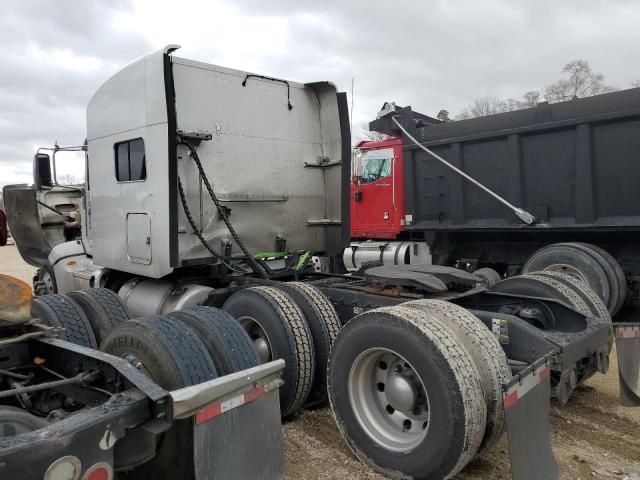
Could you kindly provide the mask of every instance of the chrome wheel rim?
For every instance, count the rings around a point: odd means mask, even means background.
[[[272,360],[272,354],[271,343],[265,331],[259,322],[255,318],[248,316],[244,316],[237,319],[251,339],[261,364],[267,363]]]
[[[426,388],[413,367],[400,355],[393,351],[382,348],[373,348],[363,352],[356,358],[351,367],[348,383],[349,400],[360,427],[375,441],[386,449],[397,452],[410,450],[418,446],[426,436],[429,428],[430,420],[429,401]]]

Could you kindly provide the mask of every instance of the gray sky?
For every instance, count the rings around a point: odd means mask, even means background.
[[[0,185],[31,181],[31,160],[37,146],[81,144],[85,135],[85,106],[95,89],[119,67],[146,52],[171,43],[181,44],[180,56],[302,82],[330,79],[346,92],[355,78],[354,126],[372,118],[386,99],[433,116],[444,107],[454,115],[480,96],[515,97],[558,80],[563,64],[575,58],[587,58],[595,71],[603,73],[607,84],[627,89],[633,80],[640,79],[640,64],[637,51],[640,44],[640,2],[629,0],[551,0],[521,1],[495,0],[371,1],[236,0],[232,2],[184,0],[179,2],[110,0],[23,0],[3,3],[0,18],[0,37],[4,50],[0,71]]]

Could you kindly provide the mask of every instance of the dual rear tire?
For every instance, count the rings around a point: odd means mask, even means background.
[[[40,295],[32,299],[32,315],[47,325],[63,329],[60,338],[85,347],[98,348],[108,333],[124,321],[130,319],[125,307],[115,292],[104,288],[95,288],[75,291],[65,294]]]
[[[552,272],[567,275],[590,287],[600,298],[604,303],[612,317],[620,310],[625,302],[627,287],[625,275],[620,265],[613,256],[603,249],[592,244],[573,242],[549,245],[535,252],[528,260],[523,267],[523,274],[538,272]]]
[[[301,282],[290,282],[276,287],[262,286],[247,288],[233,294],[224,304],[223,309],[237,319],[251,338],[262,362],[280,358],[285,360],[286,365],[283,375],[284,384],[280,389],[281,415],[286,418],[293,416],[301,410],[304,405],[312,406],[324,403],[327,399],[326,372],[330,349],[340,329],[340,322],[337,313],[328,299],[317,287]]]
[[[504,428],[502,421],[501,400],[497,384],[505,373],[506,358],[501,350],[488,360],[497,367],[485,376],[480,373],[487,365],[479,365],[476,356],[492,356],[478,345],[480,338],[476,327],[486,329],[476,317],[473,326],[465,329],[464,324],[470,319],[461,317],[455,328],[446,327],[453,315],[459,315],[461,310],[445,308],[437,302],[422,301],[371,310],[355,317],[344,326],[333,347],[330,357],[328,373],[330,405],[340,432],[357,457],[378,471],[395,478],[445,479],[462,470],[482,446],[491,444],[501,435]],[[491,419],[490,433],[487,429],[488,411]],[[499,405],[492,404],[499,397]]]
[[[225,375],[256,366],[259,361],[250,339],[242,327],[227,313],[212,307],[195,307],[167,315],[146,317],[123,322],[109,333],[102,343],[102,351],[125,358],[165,390],[173,390],[201,383]],[[153,439],[156,445],[150,451],[150,457],[136,459],[140,465],[128,472],[124,477],[137,479],[154,478],[194,478],[193,449],[193,423],[189,419],[176,421],[169,430]],[[127,458],[127,451],[116,452],[116,458]],[[120,448],[135,450],[136,446],[123,443]],[[134,468],[136,464],[116,465],[120,468]]]

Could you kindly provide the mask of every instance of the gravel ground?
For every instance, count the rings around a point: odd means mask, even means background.
[[[617,479],[640,480],[640,409],[625,408],[619,405],[617,396],[618,384],[616,359],[613,353],[610,372],[606,376],[598,374],[577,390],[567,406],[561,407],[552,401],[551,412],[551,429],[552,445],[561,470],[561,479]],[[356,459],[340,437],[328,407],[306,412],[284,425],[286,480],[311,480],[334,479],[368,480],[385,478],[373,472]],[[510,478],[507,439],[503,438],[492,450],[475,459],[457,478],[462,479],[497,479]],[[14,275],[30,284],[35,269],[22,261],[15,246],[0,247],[0,273]]]

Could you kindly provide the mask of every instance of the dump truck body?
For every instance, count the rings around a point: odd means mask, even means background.
[[[627,305],[638,306],[638,245],[635,239],[640,228],[640,217],[636,189],[640,174],[637,154],[640,128],[640,89],[636,88],[557,104],[542,103],[533,108],[479,118],[444,123],[426,122],[408,108],[397,108],[370,123],[372,129],[393,135],[392,139],[376,142],[362,142],[356,149],[363,160],[394,148],[388,159],[394,163],[394,174],[367,182],[361,178],[351,189],[363,190],[361,199],[352,194],[352,217],[351,236],[360,252],[352,263],[353,248],[344,252],[352,268],[374,255],[364,239],[378,241],[377,249],[386,250],[382,260],[389,262],[402,243],[428,246],[431,261],[443,265],[457,265],[470,270],[486,266],[494,268],[503,276],[518,274],[536,249],[558,242],[584,242],[597,245],[613,255],[624,271],[628,286]],[[525,223],[506,205],[453,169],[458,169],[511,205],[523,209],[536,219],[530,224]],[[418,141],[419,146],[395,124],[396,119]],[[444,165],[434,154],[450,164]]]

